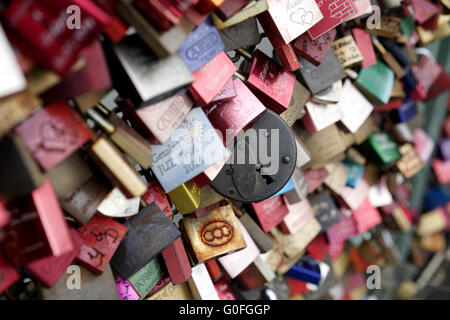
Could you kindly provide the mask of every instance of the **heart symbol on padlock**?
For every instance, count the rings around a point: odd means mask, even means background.
[[[313,15],[311,11],[307,11],[307,12],[302,8],[298,8],[297,11],[291,13],[290,18],[291,21],[298,24],[307,24],[312,25]]]

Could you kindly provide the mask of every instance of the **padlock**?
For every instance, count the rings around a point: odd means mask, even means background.
[[[337,243],[343,243],[347,240],[354,236],[358,233],[355,219],[351,216],[349,217],[343,214],[338,210],[339,218],[340,216],[340,221],[332,226],[326,230],[326,235],[330,245]]]
[[[348,167],[346,167],[344,163],[339,161],[335,162],[334,161],[325,165],[325,169],[327,170],[328,174],[327,178],[325,179],[324,184],[332,191],[337,194],[340,194],[345,187],[348,176],[349,171]]]
[[[306,250],[309,255],[314,259],[320,261],[321,261],[325,260],[329,250],[329,245],[326,238],[325,234],[320,234],[309,244]]]
[[[406,178],[410,178],[419,172],[423,168],[424,164],[417,154],[412,145],[407,143],[403,145],[399,148],[400,153],[402,154],[402,158],[397,161],[396,165],[399,170],[404,176]]]
[[[80,152],[76,152],[70,156],[60,164],[46,172],[44,176],[50,180],[59,199],[71,191],[79,187],[91,178],[93,174],[88,164],[82,156]]]
[[[234,281],[240,289],[247,291],[262,287],[275,278],[275,274],[271,271],[260,256],[258,256],[252,264],[251,264],[236,277]]]
[[[148,294],[147,297],[149,297],[153,295],[164,288],[168,283],[171,283],[171,280],[169,276],[165,274],[161,278],[156,284],[153,288]]]
[[[300,69],[297,71],[295,73],[300,81],[307,86],[312,93],[315,94],[325,89],[331,85],[335,82],[344,78],[345,74],[336,56],[332,50],[328,50],[324,58],[319,66],[315,66],[304,58],[299,58],[300,64]]]
[[[332,47],[342,67],[345,68],[351,67],[360,64],[364,59],[353,37],[350,34],[338,39],[333,42]]]
[[[181,237],[176,239],[176,240],[161,252],[167,269],[171,279],[172,283],[176,285],[186,282],[190,277],[192,272],[190,263],[182,241]]]
[[[295,139],[292,134],[292,131],[282,119],[270,110],[266,110],[262,116],[254,123],[252,127],[239,137],[234,147],[234,151],[229,161],[222,169],[218,176],[211,182],[211,186],[217,192],[227,198],[242,202],[257,202],[268,198],[278,192],[289,180],[295,167],[296,161],[296,152]],[[268,150],[260,148],[268,147],[268,139],[275,140],[281,138],[280,142],[276,141],[271,143],[270,147],[273,148],[279,145],[279,150],[276,151],[272,149],[271,155],[279,154],[282,159],[268,159],[262,150]],[[246,137],[249,137],[248,142]]]
[[[15,269],[15,268],[8,264],[4,257],[2,253],[0,251],[0,294],[1,294],[14,284],[15,282],[19,280],[20,276],[16,270]]]
[[[155,204],[150,204],[136,215],[127,220],[124,225],[128,230],[125,236],[120,244],[111,260],[111,266],[125,281],[151,260],[159,254],[179,237],[180,233],[172,223],[159,209]]]
[[[96,274],[101,274],[105,269],[121,242],[127,232],[127,228],[122,225],[111,218],[107,217],[94,216],[90,221],[79,228],[80,233],[83,236],[84,242],[78,255],[77,256],[77,261],[92,272]]]
[[[334,201],[331,197],[329,193],[324,192],[317,195],[310,197],[309,201],[315,213],[315,217],[321,225],[322,232],[326,230],[340,221],[340,216]]]
[[[273,248],[273,244],[267,236],[261,229],[258,225],[251,217],[249,214],[245,213],[239,218],[241,223],[248,232],[260,251],[264,253],[269,252]]]
[[[220,300],[236,300],[236,298],[232,290],[230,284],[225,280],[227,279],[223,279],[218,282],[214,284],[216,291]]]
[[[225,0],[221,5],[214,10],[214,12],[221,20],[225,21],[231,17],[247,5],[249,1],[247,0]]]
[[[246,130],[266,109],[265,107],[239,78],[233,80],[237,96],[229,101],[224,102],[212,103],[203,108],[207,116],[214,128],[220,131],[224,140],[224,144],[232,142],[234,137]]]
[[[128,280],[131,285],[135,290],[139,296],[142,301],[154,287],[163,276],[163,271],[161,266],[157,258],[154,258],[143,267],[130,277]]]
[[[292,204],[288,203],[287,206],[289,211],[287,215],[283,219],[283,220],[279,226],[281,231],[285,234],[294,234],[302,228],[310,219],[314,217],[314,211],[312,208],[308,199],[306,197],[300,201]],[[286,201],[286,197],[285,195],[285,203]]]
[[[99,168],[106,176],[110,180],[115,184],[117,183],[126,194],[126,196],[137,197],[141,196],[146,191],[146,187],[135,171],[125,160],[123,156],[117,148],[104,136],[97,139],[91,146],[89,151],[92,159],[97,163]]]
[[[349,169],[346,182],[346,186],[347,186],[355,188],[357,184],[362,177],[364,172],[364,166],[354,163],[345,161],[344,163],[347,168]]]
[[[394,110],[390,111],[389,115],[393,122],[396,123],[402,122],[405,123],[412,119],[418,113],[416,105],[414,101],[409,98],[407,98],[402,101],[402,105],[398,108]]]
[[[381,217],[377,209],[371,205],[367,197],[358,208],[354,210],[352,216],[356,223],[357,233],[361,233],[370,229],[381,223],[382,221]]]
[[[163,288],[149,296],[146,300],[192,300],[193,298],[188,285],[186,284],[173,285],[170,281]]]
[[[205,265],[210,276],[212,281],[216,283],[219,280],[224,278],[224,275],[216,260],[217,259],[211,259],[209,260],[204,262]]]
[[[57,282],[51,289],[43,288],[42,291],[42,299],[47,300],[119,300],[119,295],[115,285],[115,283],[112,271],[108,264],[101,275],[95,275],[84,267],[76,265],[71,265]],[[76,282],[72,280],[75,274],[80,276],[79,281]],[[79,289],[77,289],[77,282],[79,285]]]
[[[319,104],[312,102],[307,102],[305,108],[307,111],[304,117],[301,119],[305,127],[310,134],[320,131],[333,124],[341,120],[343,116],[343,114],[338,104]]]
[[[92,134],[78,114],[73,110],[64,102],[56,102],[42,109],[21,123],[15,128],[15,132],[21,136],[33,156],[42,168],[46,171],[56,166],[73,153],[92,138]]]
[[[389,191],[387,187],[386,181],[386,177],[384,175],[377,184],[370,187],[368,195],[370,203],[375,207],[380,207],[392,205],[393,201],[392,195]],[[366,175],[367,177],[367,172]]]
[[[289,270],[286,274],[286,276],[295,278],[308,283],[312,283],[317,285],[321,282],[322,276],[320,271],[319,263],[310,257],[308,256],[304,256],[293,266]]]
[[[376,65],[373,65],[368,67],[362,68],[358,75],[357,79],[353,84],[366,95],[369,99],[374,101],[377,105],[381,105],[386,104],[389,100],[394,81],[394,72],[389,68],[382,62],[378,61]]]
[[[395,38],[400,29],[401,22],[401,18],[383,15],[380,20],[380,27],[378,28],[370,28],[366,26],[365,30],[367,33],[382,37],[391,38]]]
[[[110,190],[110,187],[100,178],[94,176],[82,184],[59,198],[60,203],[62,208],[80,223],[85,224],[93,217],[97,210],[97,208],[101,203]]]
[[[308,194],[312,193],[314,191],[322,185],[326,179],[328,177],[329,173],[326,169],[327,168],[319,168],[317,169],[312,169],[303,171],[304,176],[306,182],[308,186]]]
[[[337,103],[341,100],[342,96],[342,89],[343,85],[341,80],[338,80],[331,85],[325,89],[316,93],[312,98],[311,100],[314,102],[321,104]]]
[[[36,96],[31,93],[27,91],[25,91],[6,97],[0,98],[0,117],[1,121],[0,128],[0,137],[4,135],[18,124],[29,116],[41,105],[41,101]]]
[[[224,102],[228,101],[236,97],[237,95],[236,88],[234,82],[234,81],[231,77],[224,86],[219,92],[213,99],[210,103]]]
[[[261,42],[262,38],[261,34],[259,33],[258,26],[256,18],[249,18],[239,23],[218,31],[222,39],[225,44],[225,51],[230,51],[235,50],[240,48],[249,47],[257,45]],[[233,2],[232,0],[227,2]]]
[[[9,224],[4,230],[5,233],[2,244],[5,253],[9,262],[15,266],[23,266],[28,263],[37,259],[50,256],[60,256],[73,250],[73,245],[70,234],[57,198],[50,181],[46,178],[42,186],[32,191],[29,195],[8,203],[6,207],[12,216]]]
[[[140,201],[140,197],[137,197],[129,199],[121,192],[119,188],[115,187],[113,190],[106,195],[102,202],[98,205],[97,210],[101,215],[114,218],[120,218],[133,216],[139,212]]]
[[[372,41],[375,46],[380,53],[383,60],[394,72],[397,78],[402,78],[405,74],[402,67],[394,57],[389,50],[388,52],[381,43],[376,37],[372,37]]]
[[[442,138],[439,144],[439,153],[441,157],[444,161],[446,161],[450,160],[450,138]]]
[[[441,208],[437,208],[433,210],[422,214],[421,215],[417,227],[416,234],[421,237],[425,237],[427,236],[443,230],[446,226],[446,220],[445,215],[446,215],[445,211]]]
[[[200,201],[199,208],[200,209],[206,208],[219,202],[225,199],[224,198],[224,197],[214,191],[210,185],[204,186],[206,187],[201,188],[201,197]]]
[[[163,213],[168,217],[172,216],[173,214],[172,208],[164,191],[161,186],[157,180],[148,181],[147,190],[141,197],[148,205],[154,202]]]
[[[321,227],[318,221],[313,217],[301,227],[298,231],[293,234],[285,235],[281,233],[281,231],[276,228],[272,229],[270,233],[274,238],[282,247],[283,251],[289,259],[297,256],[303,253],[309,243],[320,233]],[[294,264],[300,257],[293,262]]]
[[[108,134],[110,139],[122,150],[136,161],[143,169],[147,169],[151,166],[152,160],[152,154],[150,144],[136,132],[133,128],[128,125],[113,113],[109,114],[106,120],[102,114],[93,108],[91,108],[85,113],[92,119]],[[105,112],[107,109],[99,107]]]
[[[132,106],[127,108],[124,104],[122,109],[133,124],[139,126],[145,132],[145,136],[150,138],[152,142],[163,144],[170,138],[171,134],[175,131],[186,116],[190,111],[193,105],[193,101],[184,93],[180,93],[156,103],[135,110]]]
[[[180,214],[187,214],[191,213],[197,209],[200,203],[201,195],[201,190],[193,181],[189,181],[184,183],[178,187],[167,193],[172,202],[175,206]]]
[[[41,0],[37,1],[13,1],[8,5],[3,13],[5,27],[14,34],[14,40],[21,50],[40,64],[55,71],[60,74],[63,74],[70,70],[78,58],[80,51],[96,37],[110,21],[110,17],[101,9],[96,5],[90,1],[82,0],[69,0],[59,1],[57,4],[47,0]],[[77,5],[79,14],[83,14],[83,19],[81,19],[79,29],[83,31],[81,35],[68,27],[70,24],[68,20],[66,25],[67,8],[72,5]]]
[[[209,17],[191,33],[188,36],[181,46],[178,52],[188,68],[190,72],[195,72],[225,49],[225,45],[220,36],[211,19]]]
[[[297,167],[294,171],[292,178],[291,178],[294,185],[294,189],[285,193],[283,196],[286,205],[288,206],[301,201],[301,200],[305,199],[308,193],[308,185],[304,176],[302,172]]]
[[[213,282],[212,282],[204,263],[200,263],[192,268],[192,274],[188,281],[188,283],[192,296],[196,300],[219,300],[219,297],[215,289]]]
[[[401,65],[402,68],[408,68],[412,64],[412,60],[411,59],[405,51],[399,46],[395,40],[386,38],[380,38],[379,40],[386,50],[390,52],[395,58],[397,62]]]
[[[134,27],[144,43],[148,46],[158,58],[163,59],[168,57],[176,53],[188,35],[193,29],[195,26],[186,19],[182,19],[180,23],[172,27],[166,31],[161,32],[155,29],[142,13],[130,2],[127,0],[121,0],[117,3],[116,10],[117,12],[122,19],[130,25]]]
[[[274,61],[259,50],[252,54],[242,48],[235,51],[247,60],[252,62],[251,70],[247,82],[248,86],[256,96],[266,107],[279,114],[280,114],[288,109],[293,93],[295,81],[295,76],[286,69],[281,67]],[[247,80],[238,74],[237,74],[243,81]]]
[[[428,57],[423,55],[417,63],[411,66],[412,71],[415,77],[419,82],[425,93],[429,94],[428,93],[436,82],[441,72],[441,68],[439,64],[433,61]]]
[[[59,101],[63,101],[75,97],[102,90],[109,89],[112,84],[106,61],[100,42],[97,39],[80,53],[80,57],[85,63],[81,69],[71,71],[64,75],[57,84],[51,87],[40,95],[47,105]]]
[[[285,120],[288,125],[292,127],[295,122],[303,117],[306,113],[304,108],[306,103],[310,98],[311,94],[299,81],[295,81],[294,86],[293,93],[289,105],[288,109],[281,113],[280,116],[283,120]],[[306,161],[305,158],[298,154],[297,161]]]
[[[318,5],[315,1],[311,0],[299,2],[282,2],[274,0],[268,0],[268,10],[259,15],[258,14],[258,19],[270,41],[275,50],[286,44],[288,44],[299,36],[318,23],[323,17]]]
[[[314,40],[312,40],[308,37],[306,33],[298,37],[293,45],[294,50],[296,54],[302,57],[314,65],[318,67],[325,57],[333,42],[336,36],[336,32],[335,28],[330,30]]]
[[[84,242],[83,238],[79,232],[75,228],[70,228],[69,231],[73,246],[73,250],[60,256],[47,257],[33,261],[24,267],[25,272],[29,274],[41,284],[50,289],[54,285],[55,285],[69,266],[74,260],[78,254]]]
[[[199,101],[201,104],[205,105],[211,102],[229,80],[237,69],[236,67],[223,50],[215,56],[192,74],[194,81],[189,89],[195,101]]]
[[[428,20],[434,15],[438,13],[438,7],[435,5],[426,1],[420,0],[413,0],[412,2],[411,0],[411,5],[414,10],[415,14],[415,18],[418,23],[422,24]]]
[[[119,44],[110,44],[104,41],[105,52],[114,86],[122,98],[129,98],[135,107],[140,107],[155,103],[173,95],[181,89],[186,88],[192,83],[193,78],[189,70],[181,58],[178,54],[172,54],[160,59],[151,51],[145,45],[145,44],[138,35],[134,34],[124,38]]]
[[[245,242],[247,246],[243,249],[236,252],[230,253],[218,258],[217,259],[222,267],[230,278],[234,279],[256,259],[260,253],[258,248],[249,233],[238,218],[237,224],[243,236]]]
[[[14,134],[3,138],[0,143],[1,154],[3,155],[0,166],[0,173],[2,177],[2,181],[0,184],[0,194],[3,200],[7,201],[25,196],[43,184],[44,177],[39,167],[28,150],[25,144],[20,136]]]
[[[254,17],[268,9],[268,5],[267,0],[250,0],[248,4],[242,9],[236,13],[231,17],[223,22],[217,15],[213,13],[211,14],[213,21],[216,26],[218,30],[221,30],[235,25],[253,17]]]
[[[442,161],[439,159],[433,159],[431,165],[432,163],[432,167],[437,179],[438,179],[439,183],[443,184],[447,184],[450,180],[449,167],[450,169],[450,161]]]
[[[193,109],[186,117],[180,125],[177,130],[164,145],[152,145],[153,159],[152,170],[165,192],[169,192],[173,190],[196,176],[211,166],[218,162],[223,160],[228,152],[216,131],[214,130],[202,109],[197,107]]]
[[[318,23],[310,28],[307,33],[310,38],[314,40],[328,31],[342,23],[354,18],[358,14],[358,10],[356,6],[355,2],[347,0],[327,0],[323,1],[316,1],[317,4],[322,14],[323,19]]]
[[[182,228],[185,235],[188,239],[195,259],[199,262],[203,262],[209,259],[222,255],[226,253],[242,249],[247,246],[232,209],[230,205],[217,208],[204,217],[198,218],[193,218],[189,217],[185,218],[181,221]]]
[[[376,164],[382,168],[392,166],[401,156],[397,146],[385,132],[381,132],[371,134],[367,140],[362,145],[365,150],[370,157]]]
[[[366,179],[363,176],[358,182],[354,188],[348,187],[349,186],[344,187],[339,196],[337,200],[342,206],[348,208],[352,210],[356,210],[367,197],[368,196],[369,186]]]
[[[156,25],[158,30],[166,31],[175,24],[180,23],[180,19],[183,14],[177,10],[179,8],[175,8],[173,3],[161,1],[153,1],[137,0],[132,3],[144,13],[145,17],[151,20],[152,24]]]
[[[373,65],[377,63],[376,57],[371,38],[369,34],[360,28],[353,28],[352,32],[355,41],[363,57],[363,60],[361,64],[362,67],[367,67]]]
[[[128,280],[123,280],[119,275],[115,280],[116,287],[120,297],[120,300],[139,300],[140,298],[139,294],[136,291]]]
[[[14,54],[14,52],[9,43],[4,31],[2,27],[0,27],[0,54],[3,58],[0,67],[3,75],[8,75],[8,77],[4,76],[0,78],[0,97],[3,97],[20,92],[26,89],[26,81]]]

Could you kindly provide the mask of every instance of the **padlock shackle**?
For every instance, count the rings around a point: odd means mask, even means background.
[[[97,124],[101,126],[103,130],[107,132],[109,134],[111,134],[115,132],[115,127],[102,117],[94,108],[91,108],[86,111],[86,112],[91,119],[94,120]]]
[[[241,48],[240,48],[236,50],[235,49],[236,54],[240,55],[241,56],[245,59],[249,61],[251,61],[253,60],[253,56],[250,52],[245,49]]]

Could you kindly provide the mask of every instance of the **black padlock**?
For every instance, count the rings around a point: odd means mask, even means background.
[[[227,198],[245,203],[262,201],[276,194],[288,181],[291,177],[295,167],[297,152],[295,140],[292,130],[280,116],[268,109],[245,133],[236,139],[232,155],[215,179],[211,183],[212,188],[218,193]],[[278,147],[278,152],[271,153]],[[272,150],[269,157],[267,150]]]

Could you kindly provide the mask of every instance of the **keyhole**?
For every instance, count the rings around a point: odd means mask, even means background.
[[[268,175],[261,175],[261,177],[265,180],[266,184],[266,185],[270,185],[274,180]],[[257,172],[260,174],[261,174],[261,168],[264,166],[258,163],[255,167]]]

